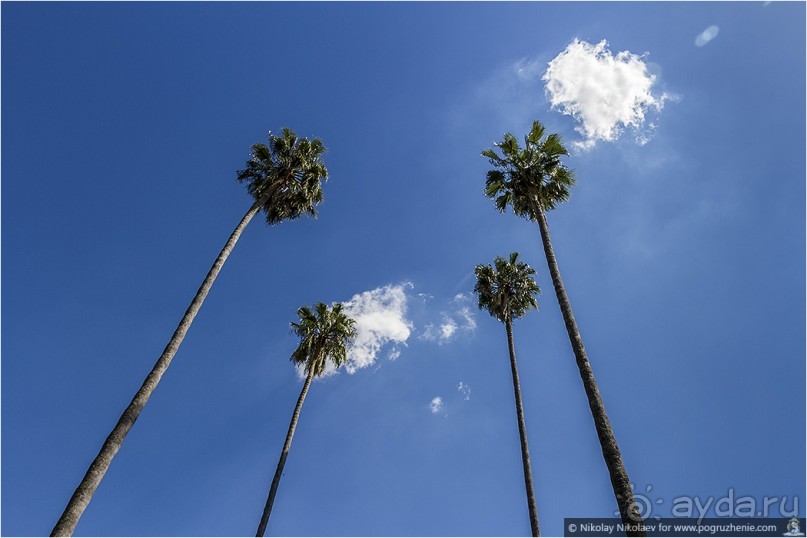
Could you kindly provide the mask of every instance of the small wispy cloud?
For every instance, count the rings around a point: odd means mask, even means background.
[[[660,111],[669,95],[654,95],[653,88],[656,78],[649,70],[642,56],[626,51],[612,54],[605,39],[594,45],[575,38],[563,51],[550,61],[542,78],[545,82],[545,91],[552,108],[572,117],[579,123],[575,129],[585,138],[582,142],[576,142],[575,146],[582,149],[593,147],[597,141],[616,141],[628,126],[637,132],[636,142],[642,145],[646,143],[654,124],[645,125],[646,113],[651,110]]]
[[[513,66],[513,70],[518,78],[529,81],[540,75],[544,68],[544,64],[536,58],[524,58],[517,61]]]
[[[719,27],[715,25],[711,25],[698,35],[695,39],[694,44],[698,47],[703,47],[715,38],[716,38],[719,33]]]
[[[444,323],[440,325],[440,339],[443,341],[449,341],[457,331],[458,327],[456,323],[452,318],[448,318]]]
[[[461,322],[459,326],[461,329],[467,332],[473,332],[477,326],[475,317],[476,317],[475,311],[471,307],[475,297],[470,293],[459,293],[454,296],[452,303],[453,302],[456,308],[454,314]]]
[[[439,396],[435,396],[431,401],[429,405],[430,410],[432,414],[442,414],[444,410],[444,404],[442,398]]]
[[[401,353],[400,349],[395,345],[393,345],[390,350],[387,356],[388,360],[393,361],[397,360],[400,357]]]
[[[441,345],[451,342],[459,333],[472,333],[476,328],[476,322],[474,313],[467,304],[470,300],[470,296],[461,293],[454,296],[451,302],[452,312],[441,312],[441,323],[428,323],[420,334],[419,339],[432,342],[436,342]]]
[[[432,342],[436,342],[440,345],[450,342],[457,330],[458,326],[454,320],[444,315],[443,322],[439,324],[430,323],[425,326],[419,338],[426,341]]]
[[[466,384],[465,384],[461,381],[460,381],[457,386],[457,391],[461,393],[463,395],[463,399],[467,401],[470,400],[471,388]]]
[[[455,313],[463,320],[463,329],[470,331],[474,331],[476,328],[475,312],[468,306],[463,306]]]

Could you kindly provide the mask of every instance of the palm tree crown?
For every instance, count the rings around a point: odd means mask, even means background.
[[[297,312],[300,319],[299,323],[291,322],[292,330],[300,339],[300,344],[291,356],[291,361],[296,364],[304,366],[306,374],[311,374],[315,377],[321,375],[329,358],[337,368],[347,361],[346,352],[347,346],[355,335],[355,321],[344,313],[342,304],[336,304],[330,309],[323,302],[317,302],[312,309],[306,306],[299,308]]]
[[[525,263],[518,260],[518,252],[512,252],[508,260],[497,256],[493,265],[476,265],[475,272],[477,280],[474,291],[478,296],[478,305],[480,309],[486,309],[494,317],[501,322],[510,322],[514,319],[522,317],[526,312],[533,308],[537,310],[538,306],[535,295],[541,292],[533,277],[535,270]]]
[[[520,148],[514,134],[505,133],[503,141],[495,144],[503,152],[501,157],[492,148],[481,153],[497,168],[487,172],[485,195],[494,200],[498,210],[504,212],[510,204],[518,216],[536,220],[538,211],[553,210],[557,204],[568,200],[570,194],[569,190],[575,181],[573,172],[560,163],[560,156],[569,155],[558,134],[553,134],[543,137],[545,129],[540,122],[534,121],[530,132],[526,135],[524,149]]]
[[[261,204],[268,224],[276,224],[285,220],[293,220],[305,213],[315,217],[316,211],[315,206],[323,201],[322,182],[328,180],[328,172],[321,159],[326,150],[321,140],[315,138],[311,140],[299,137],[291,129],[283,128],[280,136],[269,133],[269,144],[255,143],[251,149],[251,157],[246,163],[246,169],[238,171],[237,178],[239,182],[246,182],[249,194],[257,201],[264,195],[269,195]]]

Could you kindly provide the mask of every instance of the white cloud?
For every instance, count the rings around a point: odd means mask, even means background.
[[[643,57],[627,51],[612,54],[605,39],[595,45],[576,39],[550,62],[542,79],[546,82],[545,90],[552,107],[567,115],[571,115],[579,124],[575,129],[584,136],[584,141],[575,143],[578,148],[590,148],[598,141],[616,141],[627,126],[637,131],[637,143],[644,144],[652,127],[645,127],[645,116],[650,109],[661,110],[668,95],[655,96],[652,92],[656,77],[650,73]]]
[[[702,47],[707,44],[715,38],[719,33],[719,27],[715,25],[711,25],[698,35],[695,40],[695,46]]]
[[[465,384],[461,381],[460,381],[457,387],[458,392],[459,392],[463,395],[463,399],[467,401],[468,400],[470,400],[471,388],[466,384]]]
[[[356,336],[347,351],[348,363],[345,368],[350,373],[373,364],[381,348],[390,343],[394,344],[388,355],[391,361],[397,359],[401,352],[395,344],[405,344],[411,333],[412,323],[406,318],[407,306],[407,288],[413,287],[410,282],[397,285],[389,285],[354,295],[350,300],[343,303],[345,313],[356,321]]]
[[[436,397],[432,399],[429,405],[430,410],[432,414],[439,414],[443,412],[444,408],[443,400],[440,396],[436,396]]]

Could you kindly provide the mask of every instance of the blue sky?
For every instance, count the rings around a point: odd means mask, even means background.
[[[111,467],[77,529],[79,535],[249,535],[256,527],[301,382],[287,359],[296,344],[287,327],[301,304],[351,300],[361,314],[390,316],[355,352],[371,353],[371,364],[315,383],[306,402],[269,526],[270,535],[523,535],[529,532],[504,328],[469,301],[473,266],[516,250],[538,273],[540,309],[514,324],[539,514],[545,534],[561,535],[563,517],[610,517],[616,506],[534,225],[497,211],[481,193],[488,164],[478,154],[509,130],[521,136],[536,118],[567,141],[578,180],[570,201],[548,216],[563,277],[631,480],[667,516],[676,497],[780,497],[805,503],[805,7],[803,3],[407,3],[385,4],[2,3],[2,534],[48,534],[101,443],[157,358],[219,249],[251,202],[235,178],[252,145],[284,126],[325,141],[330,177],[318,220],[301,220],[269,228],[256,219],[242,237],[162,382]],[[546,66],[566,50],[575,59],[553,79],[564,92],[547,94]],[[590,49],[607,39],[599,57]]]

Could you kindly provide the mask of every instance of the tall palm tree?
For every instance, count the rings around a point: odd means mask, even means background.
[[[569,154],[556,133],[544,137],[545,128],[536,120],[524,140],[524,147],[520,148],[515,136],[510,133],[505,134],[502,142],[496,143],[503,156],[491,149],[481,152],[495,168],[488,171],[485,189],[486,196],[494,200],[498,210],[503,213],[509,204],[517,215],[538,223],[550,274],[586,394],[623,523],[630,529],[629,536],[645,536],[641,517],[636,505],[619,449],[615,439],[565,290],[551,242],[545,213],[568,199],[575,181],[573,173],[561,163],[560,158]]]
[[[269,145],[259,144],[252,145],[251,156],[244,170],[238,172],[237,179],[245,184],[254,202],[234,230],[213,264],[160,357],[109,435],[78,486],[52,531],[51,536],[71,536],[77,524],[113,459],[171,362],[222,267],[246,226],[259,211],[265,212],[267,224],[277,224],[285,220],[293,220],[304,214],[316,216],[315,206],[322,201],[322,182],[328,179],[327,171],[321,159],[326,149],[319,139],[298,138],[292,130],[285,128],[279,137],[269,133]]]
[[[336,304],[330,309],[323,302],[315,303],[313,310],[306,306],[301,307],[297,312],[300,322],[291,323],[292,330],[300,339],[300,343],[291,356],[291,361],[303,367],[306,374],[305,382],[297,401],[261,518],[256,535],[261,538],[265,532],[302,407],[313,378],[322,374],[329,359],[337,368],[346,362],[346,347],[355,335],[355,321],[346,315],[341,304]]]
[[[499,321],[505,324],[507,337],[521,447],[523,469],[532,536],[540,536],[540,530],[535,499],[520,384],[516,360],[512,328],[513,320],[521,317],[532,308],[539,308],[535,297],[540,291],[532,276],[535,272],[530,266],[518,260],[518,253],[514,252],[510,255],[509,260],[499,257],[495,258],[494,265],[476,265],[475,272],[477,280],[474,290],[478,297],[478,305],[480,309],[485,309]]]

